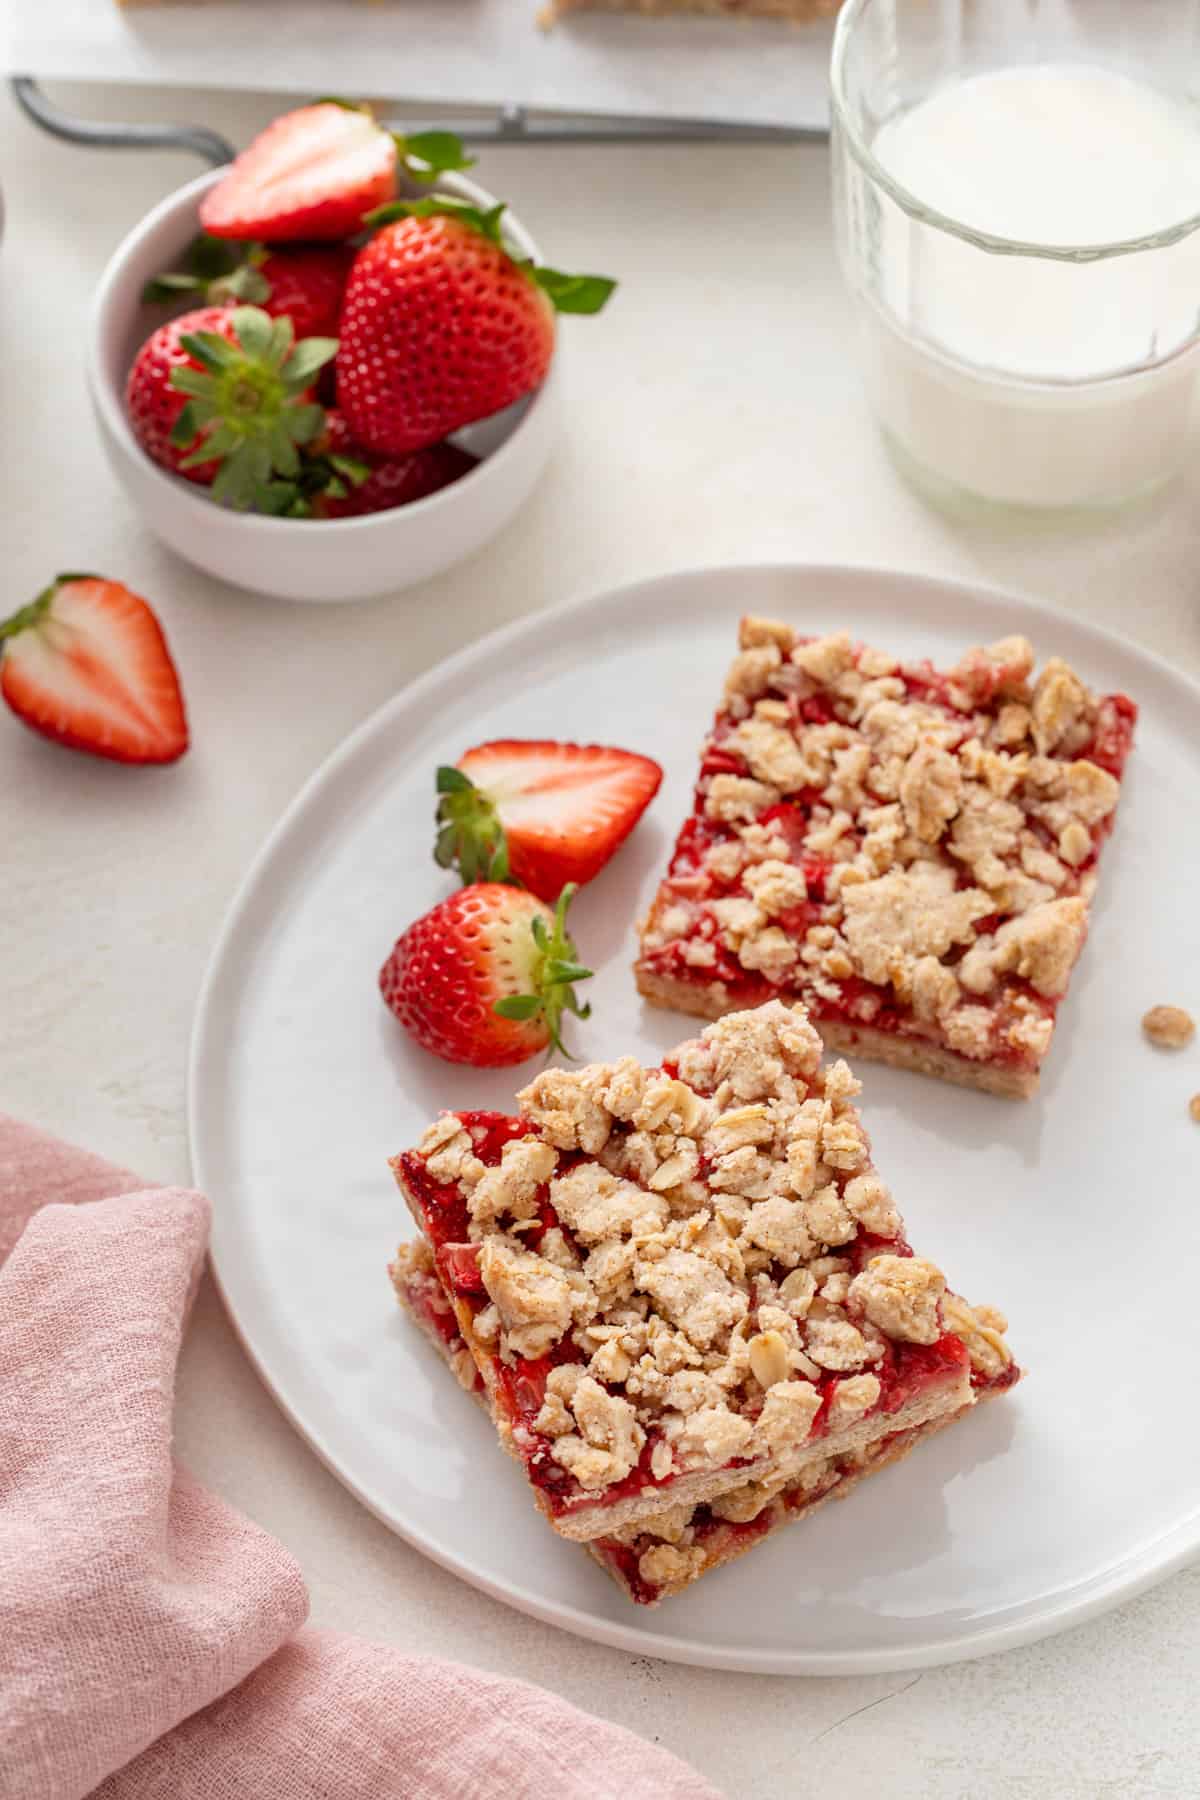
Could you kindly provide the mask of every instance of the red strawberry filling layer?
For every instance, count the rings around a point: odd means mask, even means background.
[[[487,1377],[494,1407],[507,1421],[531,1482],[541,1490],[556,1517],[595,1506],[610,1506],[651,1489],[667,1491],[679,1475],[656,1478],[650,1470],[656,1435],[649,1431],[636,1468],[623,1480],[599,1491],[584,1488],[552,1456],[554,1440],[537,1431],[535,1423],[544,1401],[548,1374],[557,1365],[579,1360],[579,1352],[568,1333],[545,1358],[488,1358]],[[466,1196],[458,1183],[440,1183],[430,1176],[422,1153],[410,1150],[399,1159],[406,1185],[420,1207],[425,1233],[434,1248],[438,1269],[448,1291],[476,1317],[490,1303],[479,1268],[479,1248],[468,1239],[470,1217]],[[969,1364],[968,1351],[960,1338],[948,1332],[932,1345],[888,1341],[871,1369],[880,1382],[880,1393],[869,1415],[896,1413],[935,1387],[955,1383]],[[456,1115],[473,1140],[476,1154],[486,1167],[499,1164],[505,1144],[536,1130],[527,1120],[491,1112],[469,1111]],[[912,1255],[904,1239],[882,1239],[860,1229],[854,1239],[838,1248],[856,1273],[877,1254]],[[816,1383],[822,1399],[807,1440],[814,1443],[827,1435],[829,1403],[840,1376],[825,1373]],[[573,1241],[551,1206],[547,1187],[540,1196],[540,1226],[523,1235],[534,1249],[545,1231],[555,1226]],[[577,1153],[560,1157],[559,1174],[585,1159]],[[995,1385],[1005,1386],[1019,1377],[1014,1365]],[[747,1458],[733,1458],[725,1468],[747,1467]],[[781,1281],[787,1271],[772,1267],[770,1273]]]
[[[721,984],[731,1009],[754,1007],[782,994],[802,997],[815,1023],[832,1021],[894,1035],[941,1041],[938,1026],[919,1020],[891,988],[851,975],[814,981],[795,965],[778,982],[746,970],[714,922],[710,928],[642,952],[642,966],[663,978],[705,990]],[[659,906],[679,901],[693,906],[745,893],[741,878],[723,879],[706,863],[706,852],[737,837],[734,827],[709,818],[704,811],[708,781],[716,774],[748,775],[747,761],[729,740],[739,721],[722,710],[705,747],[692,815],[683,823],[659,897]],[[799,943],[814,924],[841,925],[841,909],[826,891],[832,862],[805,850],[815,808],[831,805],[822,789],[803,789],[762,811],[754,822],[785,838],[791,863],[805,872],[807,899],[771,921]],[[984,1060],[999,1066],[1036,1068],[1040,1058],[1009,1036],[1010,1028],[1031,1015],[1055,1019],[1058,1001],[1036,992],[1027,981],[1005,974],[980,1001],[993,1014]],[[1095,732],[1090,742],[1066,760],[1087,759],[1119,780],[1132,748],[1137,708],[1124,694],[1101,697]],[[909,699],[938,708],[960,731],[959,742],[969,735],[967,719],[949,700],[950,678],[927,663],[899,671]],[[1092,845],[1062,893],[1079,892],[1113,827],[1115,812],[1090,827]],[[793,725],[830,723],[838,717],[825,695],[788,700]],[[1030,817],[1028,826],[1049,854],[1058,848],[1046,827]],[[688,955],[699,935],[711,946],[711,959],[698,966]],[[976,921],[976,934],[992,933],[1003,920],[997,915]],[[941,960],[953,970],[967,947],[959,946]],[[996,698],[985,683],[975,702],[984,707]],[[843,839],[858,851],[862,833],[853,828]],[[866,790],[873,805],[885,805],[885,797],[871,792],[868,773]],[[958,887],[972,885],[965,867],[958,875]]]

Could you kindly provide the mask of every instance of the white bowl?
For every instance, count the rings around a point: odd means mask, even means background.
[[[161,202],[123,239],[103,273],[91,312],[86,375],[101,438],[112,467],[150,528],[179,555],[222,580],[285,599],[310,602],[349,601],[403,588],[433,576],[474,552],[503,526],[526,498],[546,463],[561,421],[560,341],[547,379],[535,394],[455,438],[485,459],[465,477],[425,499],[386,512],[340,520],[289,520],[235,512],[215,504],[204,489],[166,472],[147,457],[134,438],[124,409],[124,385],[137,348],[169,312],[142,304],[141,289],[152,275],[175,266],[197,231],[199,199],[223,174],[218,170],[199,177]],[[438,185],[486,208],[496,203],[490,193],[460,176],[446,175]],[[536,244],[515,218],[506,214],[506,229],[521,253],[539,261]]]

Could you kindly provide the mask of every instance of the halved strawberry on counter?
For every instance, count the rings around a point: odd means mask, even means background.
[[[546,900],[553,900],[568,882],[582,885],[595,877],[629,835],[662,784],[662,768],[648,757],[619,748],[548,741],[506,740],[488,742],[467,751],[455,766],[439,768],[436,859],[442,867],[457,866],[465,880],[516,881]]]
[[[383,128],[368,110],[332,100],[292,111],[275,120],[237,157],[226,176],[204,196],[200,206],[201,223],[212,236],[273,243],[300,240],[337,241],[360,231],[365,215],[394,196],[398,166],[420,179],[433,179],[439,172],[472,166],[455,134],[436,130],[403,139]]]
[[[585,1019],[591,1010],[577,1001],[573,984],[590,977],[592,971],[580,965],[564,922],[575,889],[565,887],[553,911],[526,890],[487,881],[463,887],[418,920],[399,938],[379,975],[383,1000],[421,1047],[448,1061],[482,1067],[511,1066],[551,1047],[566,1055],[559,1030],[564,1011]]]
[[[178,677],[162,628],[148,604],[121,584],[95,575],[66,574],[58,576],[36,599],[0,625],[0,693],[16,715],[34,731],[64,746],[120,762],[149,764],[174,762],[187,749],[190,736]]]

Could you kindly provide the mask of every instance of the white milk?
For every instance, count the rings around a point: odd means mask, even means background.
[[[884,427],[921,466],[957,486],[1017,505],[1072,505],[1118,499],[1152,486],[1173,472],[1183,457],[1200,367],[1200,232],[1166,248],[1081,263],[992,254],[914,221],[885,197],[877,224],[877,291],[883,311],[867,311],[869,370]],[[1200,210],[1200,117],[1146,85],[1096,66],[1044,64],[980,75],[947,86],[883,126],[872,145],[878,162],[921,202],[979,231],[1042,245],[1083,246],[1141,237],[1176,225]]]

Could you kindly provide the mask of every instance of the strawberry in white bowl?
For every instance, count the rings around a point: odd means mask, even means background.
[[[121,246],[102,279],[92,319],[88,373],[105,449],[147,523],[182,555],[223,579],[295,600],[353,599],[409,585],[468,555],[505,523],[528,493],[550,453],[560,422],[557,310],[597,310],[613,284],[604,279],[563,277],[548,269],[519,221],[459,171],[470,162],[450,133],[434,132],[398,140],[364,114],[324,103],[279,119],[229,170],[203,177],[164,202]],[[296,358],[324,339],[339,346],[302,398],[313,410],[297,438],[273,397],[261,408],[272,429],[246,431],[246,390],[238,387],[234,434],[254,440],[251,458],[230,441],[228,396],[187,395],[217,410],[198,422],[197,441],[250,468],[220,480],[175,418],[172,454],[155,456],[124,402],[131,372],[146,341],[167,324],[162,305],[173,299],[265,313],[277,325],[290,320]],[[424,295],[470,253],[484,303],[469,318],[461,308],[427,312],[424,331],[417,328],[416,289],[403,290],[388,254],[402,232],[422,239]],[[230,262],[211,275],[187,264],[201,222],[209,245],[228,244]],[[451,384],[455,403],[439,412],[428,403],[435,387]],[[417,420],[398,421],[397,388],[407,386]],[[167,384],[183,394],[199,372],[178,367]],[[386,295],[374,337],[364,299]],[[516,337],[494,327],[501,304],[515,322]],[[379,212],[380,202],[412,211],[401,219]],[[340,464],[330,473],[329,438]]]

